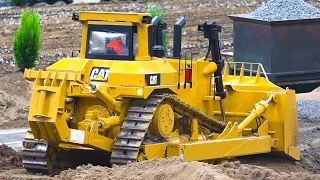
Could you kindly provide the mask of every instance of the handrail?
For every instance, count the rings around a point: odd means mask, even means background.
[[[244,76],[244,72],[247,71],[249,71],[250,75],[249,77],[252,77],[254,72],[256,75],[256,77],[260,77],[261,75],[262,74],[264,78],[268,81],[269,81],[269,79],[262,64],[260,63],[241,62],[226,62],[224,69],[224,74],[222,75],[230,75],[237,76],[237,70],[240,70],[240,72],[239,76]],[[225,67],[231,67],[229,68],[233,69],[233,74],[229,74],[229,69]],[[253,65],[255,65],[257,66],[257,70],[255,70],[253,69]],[[245,68],[245,65],[249,65],[250,67],[250,69]],[[236,66],[238,65],[242,66],[239,68]]]

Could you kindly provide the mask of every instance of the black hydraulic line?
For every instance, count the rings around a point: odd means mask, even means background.
[[[206,22],[202,25],[199,25],[198,28],[199,31],[203,31],[204,33],[205,38],[209,39],[209,43],[211,55],[212,60],[211,61],[216,63],[217,67],[217,71],[215,73],[214,71],[216,90],[216,96],[218,96],[222,99],[226,99],[226,92],[223,87],[222,75],[222,71],[224,64],[224,62],[221,57],[219,37],[219,33],[221,32],[221,26],[216,24],[215,22]]]
[[[180,78],[181,64],[181,58],[179,58],[178,69],[178,89],[180,89]]]
[[[187,76],[186,78],[187,64],[187,54],[185,54],[185,63],[184,76],[185,80],[184,78],[184,88],[186,88],[186,82],[187,84],[186,80]]]
[[[226,92],[223,86],[222,75],[222,71],[224,64],[224,62],[221,57],[221,50],[220,45],[219,36],[221,32],[221,26],[216,24],[215,22],[206,22],[202,25],[198,25],[198,30],[204,32],[204,37],[208,39],[209,41],[209,49],[208,53],[211,52],[211,61],[215,63],[217,65],[217,69],[214,73],[215,88],[215,92],[214,96],[219,96],[220,98],[220,106],[221,114],[223,122],[225,122],[225,117],[224,100],[226,97]]]
[[[206,53],[204,61],[206,61],[210,53],[211,49],[211,42],[209,42],[207,53]]]
[[[192,77],[193,69],[193,55],[195,54],[191,53],[191,65],[190,69],[191,67],[190,81],[190,88],[192,88],[192,79],[193,75]]]

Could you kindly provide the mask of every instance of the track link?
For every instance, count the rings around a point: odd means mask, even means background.
[[[112,164],[116,164],[120,165],[125,164],[129,161],[136,161],[139,151],[140,147],[145,136],[150,123],[156,110],[158,106],[163,100],[163,96],[151,95],[147,100],[137,99],[133,99],[131,102],[131,106],[128,110],[127,115],[124,119],[124,121],[119,134],[116,138],[115,142],[113,146],[110,163]]]
[[[195,108],[189,105],[178,99],[174,96],[170,94],[163,94],[164,98],[164,100],[168,103],[172,105],[173,111],[178,113],[178,114],[187,116],[192,118],[196,118],[201,126],[205,127],[212,131],[220,133],[225,129],[226,125],[226,123],[224,123],[221,121],[219,121]]]
[[[142,99],[133,99],[131,102],[131,106],[128,110],[127,115],[124,119],[122,126],[121,126],[119,135],[116,138],[113,147],[110,163],[113,164],[121,165],[125,164],[129,161],[135,162],[138,158],[139,150],[145,137],[147,133],[148,128],[157,109],[160,104],[164,102],[172,105],[174,111],[180,114],[186,115],[190,117],[197,118],[200,124],[201,125],[213,131],[222,132],[225,127],[225,124],[207,115],[177,99],[175,96],[168,94],[154,94],[147,98],[146,100]]]
[[[28,140],[24,140],[23,145],[24,143],[24,146],[22,152],[22,163],[26,170],[31,173],[39,172],[50,173],[51,169],[49,168],[50,166],[48,163],[48,143],[45,141]]]

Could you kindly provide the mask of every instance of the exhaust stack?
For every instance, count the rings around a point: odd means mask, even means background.
[[[186,23],[186,21],[185,17],[182,16],[175,24],[174,27],[174,31],[173,48],[173,58],[175,58],[180,59],[181,57],[181,49],[182,33],[182,29]]]

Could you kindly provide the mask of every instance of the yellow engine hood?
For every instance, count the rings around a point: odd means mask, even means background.
[[[177,71],[173,68],[171,64],[164,60],[140,61],[126,61],[104,60],[78,59],[80,58],[65,58],[48,67],[47,70],[53,71],[74,72],[84,75],[84,79],[85,83],[92,81],[103,83],[108,83],[108,86],[136,86],[159,85],[171,85],[176,84],[177,80]]]

